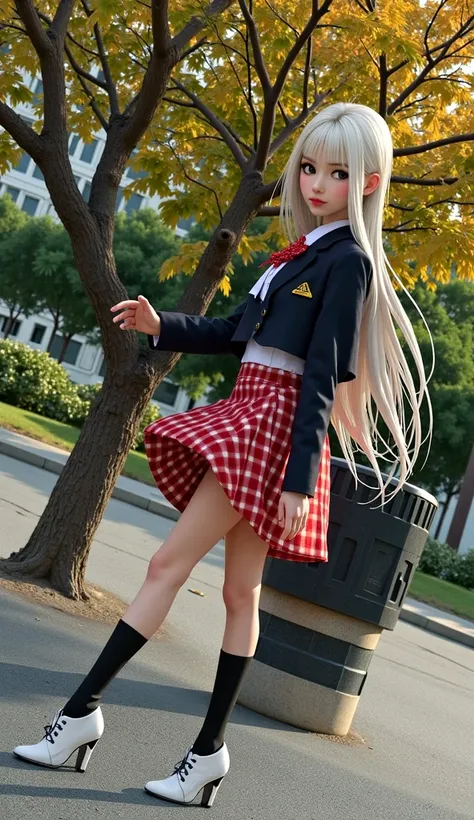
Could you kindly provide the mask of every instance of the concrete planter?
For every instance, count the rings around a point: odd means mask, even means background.
[[[405,484],[403,490],[383,508],[375,509],[359,504],[374,498],[377,486],[374,470],[357,464],[358,475],[369,487],[359,485],[356,492],[354,479],[344,459],[331,458],[331,504],[328,537],[329,559],[327,563],[300,563],[268,558],[264,569],[260,607],[260,637],[255,656],[246,676],[238,699],[239,703],[258,712],[298,727],[319,732],[344,735],[349,731],[368,673],[368,668],[383,629],[394,629],[411,579],[420,559],[438,504],[432,495],[413,485]],[[381,504],[379,498],[372,507]]]

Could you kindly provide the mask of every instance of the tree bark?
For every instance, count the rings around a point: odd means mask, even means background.
[[[51,584],[66,596],[76,599],[87,599],[84,583],[85,569],[92,541],[127,455],[141,418],[154,390],[178,360],[181,353],[156,353],[139,347],[135,334],[121,332],[113,323],[109,307],[123,297],[122,288],[116,275],[112,249],[113,232],[109,227],[89,235],[87,243],[81,235],[71,239],[77,266],[103,328],[103,340],[108,366],[102,389],[91,410],[77,442],[56,484],[44,512],[25,547],[0,563],[0,568],[9,573],[48,578]],[[224,272],[250,219],[255,215],[261,203],[261,172],[252,172],[244,178],[236,196],[211,240],[177,308],[194,314],[206,309],[212,300]],[[99,283],[99,292],[94,291],[95,283]]]
[[[54,340],[56,334],[58,330],[59,324],[59,318],[60,318],[58,314],[53,314],[53,327],[48,344],[47,348],[47,352],[50,353]]]
[[[452,498],[455,494],[454,488],[449,488],[447,492],[445,503],[444,501],[442,512],[438,520],[434,538],[438,541],[439,534],[441,530]]]

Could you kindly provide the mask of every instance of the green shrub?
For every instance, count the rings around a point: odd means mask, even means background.
[[[458,554],[446,544],[429,537],[428,538],[421,557],[418,569],[427,574],[446,580],[449,572],[454,572],[459,559]]]
[[[0,340],[0,400],[24,409],[32,411],[49,418],[64,422],[75,422],[84,416],[85,403],[78,394],[76,385],[71,381],[64,367],[55,360],[47,353],[29,348],[27,345],[9,340]]]
[[[466,588],[470,590],[474,590],[474,549],[470,549],[468,552],[461,556],[458,556],[457,562],[447,570],[446,580],[450,581]]]
[[[102,388],[102,383],[78,385],[71,381],[64,367],[55,360],[50,357],[49,353],[31,349],[25,344],[8,340],[0,340],[0,399],[7,403],[39,414],[46,417],[81,427],[87,417],[92,403]],[[150,403],[141,420],[139,429],[131,448],[144,451],[144,430],[147,425],[162,417],[158,407]]]
[[[132,449],[144,452],[144,428],[154,421],[162,417],[162,415],[157,406],[150,403],[144,413],[140,422],[139,430],[132,445]]]

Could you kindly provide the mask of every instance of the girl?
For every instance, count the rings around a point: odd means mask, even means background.
[[[371,405],[373,399],[396,443],[395,469],[400,468],[398,491],[411,473],[422,442],[419,407],[424,394],[431,409],[421,354],[413,330],[392,286],[382,242],[382,217],[390,180],[393,148],[386,121],[363,105],[338,103],[321,111],[302,130],[284,170],[281,198],[281,228],[290,239],[300,238],[284,250],[270,255],[271,263],[240,306],[226,319],[155,311],[143,295],[111,307],[120,329],[146,332],[152,347],[169,351],[236,354],[243,362],[230,398],[153,422],[145,432],[146,451],[157,485],[182,514],[170,536],[151,559],[143,586],[115,629],[94,666],[66,705],[56,714],[39,744],[16,747],[15,755],[32,762],[58,768],[78,749],[76,769],[84,772],[104,727],[99,701],[108,683],[158,629],[195,564],[225,536],[225,575],[223,594],[226,610],[226,625],[213,693],[201,732],[169,777],[145,785],[149,793],[179,803],[189,803],[203,790],[201,806],[211,806],[230,762],[224,732],[259,637],[259,597],[265,556],[302,562],[326,561],[330,481],[329,422],[333,423],[357,484],[351,439],[357,442],[375,469],[383,499],[385,491],[374,448],[377,432]],[[396,335],[393,318],[408,342],[421,383],[418,394]],[[412,406],[412,422],[406,427],[403,391]],[[412,459],[406,441],[410,425],[414,439]]]

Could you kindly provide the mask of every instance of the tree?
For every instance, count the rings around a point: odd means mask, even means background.
[[[427,445],[423,448],[418,467],[411,480],[438,496],[444,496],[441,515],[438,520],[435,538],[439,533],[452,498],[459,494],[472,446],[474,425],[474,283],[455,280],[440,286],[436,294],[417,286],[412,296],[421,311],[432,333],[436,364],[430,390],[434,420],[433,438],[429,456],[425,464]],[[432,362],[431,344],[425,327],[412,303],[403,294],[402,303],[412,322],[427,369]],[[426,406],[424,408],[423,425],[427,429]]]
[[[3,337],[8,338],[20,314],[29,315],[37,309],[38,301],[31,287],[31,262],[20,239],[21,230],[28,222],[28,216],[17,208],[8,194],[0,198],[0,258],[2,262],[0,269],[0,297],[7,306],[9,314],[4,330]]]
[[[72,597],[84,596],[83,575],[90,544],[148,398],[180,356],[143,350],[132,334],[119,333],[110,321],[109,306],[126,295],[116,271],[113,254],[114,206],[123,171],[136,146],[133,165],[147,172],[147,179],[136,179],[127,191],[148,189],[166,199],[160,213],[171,228],[182,217],[193,215],[214,232],[209,243],[182,244],[178,256],[162,265],[162,280],[176,272],[193,275],[176,308],[189,313],[205,313],[219,287],[228,296],[235,251],[246,261],[278,231],[275,224],[263,238],[244,235],[255,215],[276,215],[279,208],[265,204],[280,192],[277,178],[296,132],[324,103],[355,99],[373,106],[389,121],[395,141],[394,195],[387,207],[386,230],[394,249],[393,261],[407,285],[419,278],[431,287],[446,279],[456,255],[459,277],[471,277],[470,255],[459,240],[472,239],[472,159],[467,148],[473,137],[468,121],[472,95],[468,61],[474,16],[440,2],[408,0],[376,6],[371,0],[327,0],[302,3],[287,0],[275,10],[271,5],[216,0],[203,12],[197,1],[179,2],[171,15],[165,0],[151,0],[151,5],[122,2],[118,11],[108,0],[44,2],[38,12],[30,0],[15,0],[15,15],[6,0],[0,0],[7,51],[2,53],[2,87],[9,90],[12,103],[31,98],[18,68],[36,69],[35,58],[39,61],[44,87],[44,115],[40,133],[28,126],[6,102],[0,102],[0,124],[7,130],[0,144],[4,167],[16,156],[15,143],[32,156],[42,171],[57,212],[71,238],[76,265],[100,326],[107,364],[105,384],[42,517],[25,548],[1,566],[9,571],[47,576],[54,585]],[[99,123],[107,137],[87,205],[77,190],[67,152],[67,128],[88,139]],[[416,274],[408,265],[409,259],[416,262]]]

